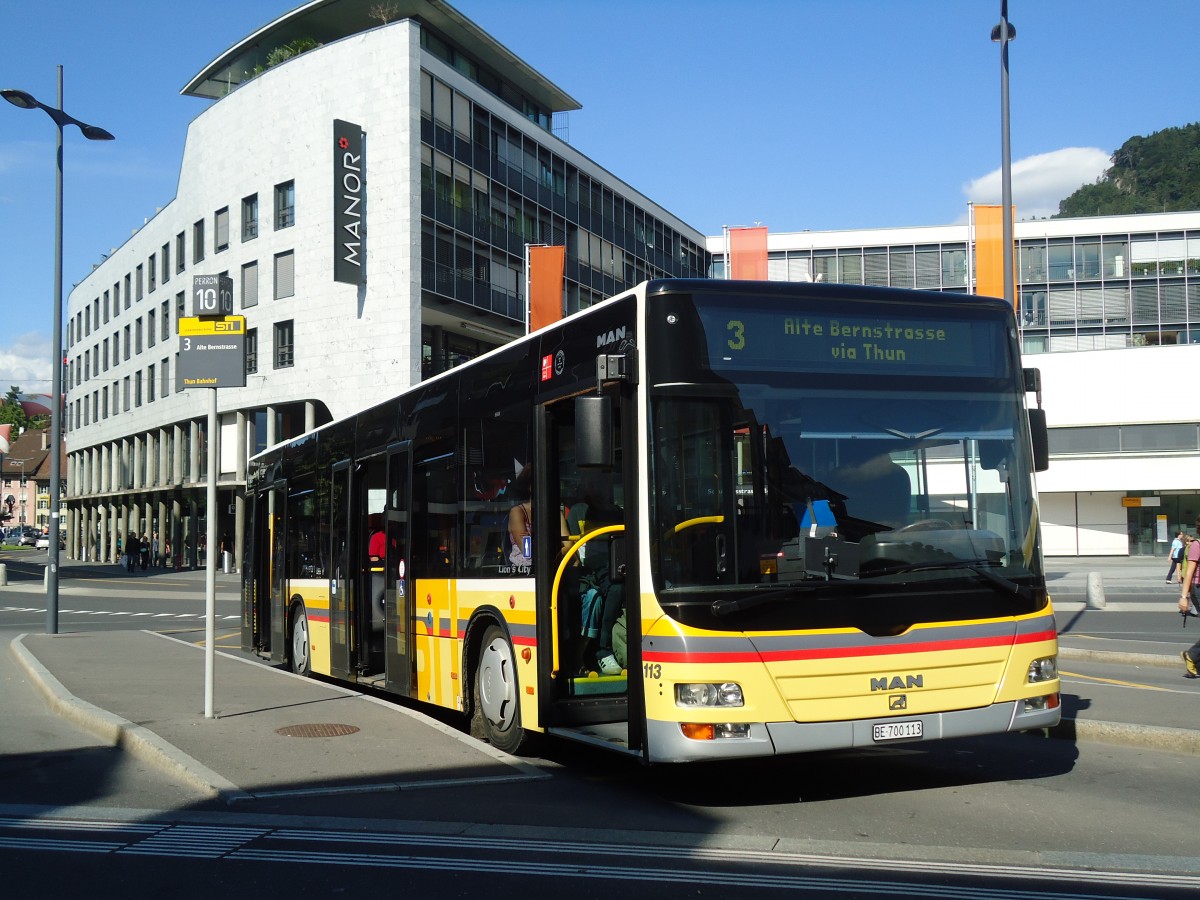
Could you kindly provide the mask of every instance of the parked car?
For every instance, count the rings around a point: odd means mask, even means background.
[[[42,533],[37,536],[35,545],[35,549],[44,549],[48,550],[50,546],[50,537],[49,533]],[[64,543],[62,535],[60,533],[60,550]]]
[[[10,536],[9,542],[22,546],[34,547],[38,538],[41,533],[38,529],[32,526],[19,526],[15,534]]]

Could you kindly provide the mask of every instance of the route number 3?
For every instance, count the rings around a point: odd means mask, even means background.
[[[727,342],[728,347],[732,350],[736,351],[744,349],[746,345],[744,331],[744,325],[742,321],[738,320],[730,320],[727,324],[727,330],[732,335]]]

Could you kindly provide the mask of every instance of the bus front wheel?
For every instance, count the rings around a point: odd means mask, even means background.
[[[510,644],[503,630],[498,625],[490,625],[484,635],[475,672],[476,713],[484,736],[497,749],[509,753],[515,753],[526,744],[527,738],[520,721],[519,698],[515,658]]]
[[[294,673],[306,676],[311,675],[311,653],[310,638],[307,615],[304,605],[300,603],[295,606],[292,616],[291,660],[291,669]]]

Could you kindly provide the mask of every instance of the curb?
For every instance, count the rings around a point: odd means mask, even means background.
[[[1173,668],[1181,668],[1181,663],[1178,655],[1151,654],[1116,651],[1067,648],[1060,645],[1058,649],[1059,659],[1068,659],[1097,662],[1125,664],[1139,666],[1151,666]]]
[[[42,665],[24,644],[24,632],[13,639],[9,645],[18,662],[45,698],[53,711],[111,745],[127,750],[139,758],[211,796],[230,804],[252,798],[248,793],[147,729],[74,696]]]
[[[1200,756],[1200,731],[1162,726],[1148,726],[1080,719],[1063,719],[1060,724],[1049,729],[1050,737],[1072,740],[1085,740],[1129,746],[1134,746]]]

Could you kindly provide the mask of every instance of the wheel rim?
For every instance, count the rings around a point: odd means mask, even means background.
[[[304,671],[308,668],[309,652],[309,637],[306,612],[302,608],[297,611],[293,630],[292,647],[293,669],[297,671]]]
[[[516,693],[515,664],[510,646],[504,638],[498,637],[487,643],[482,652],[479,669],[479,699],[481,711],[490,724],[498,731],[505,731],[513,725],[516,713]]]

